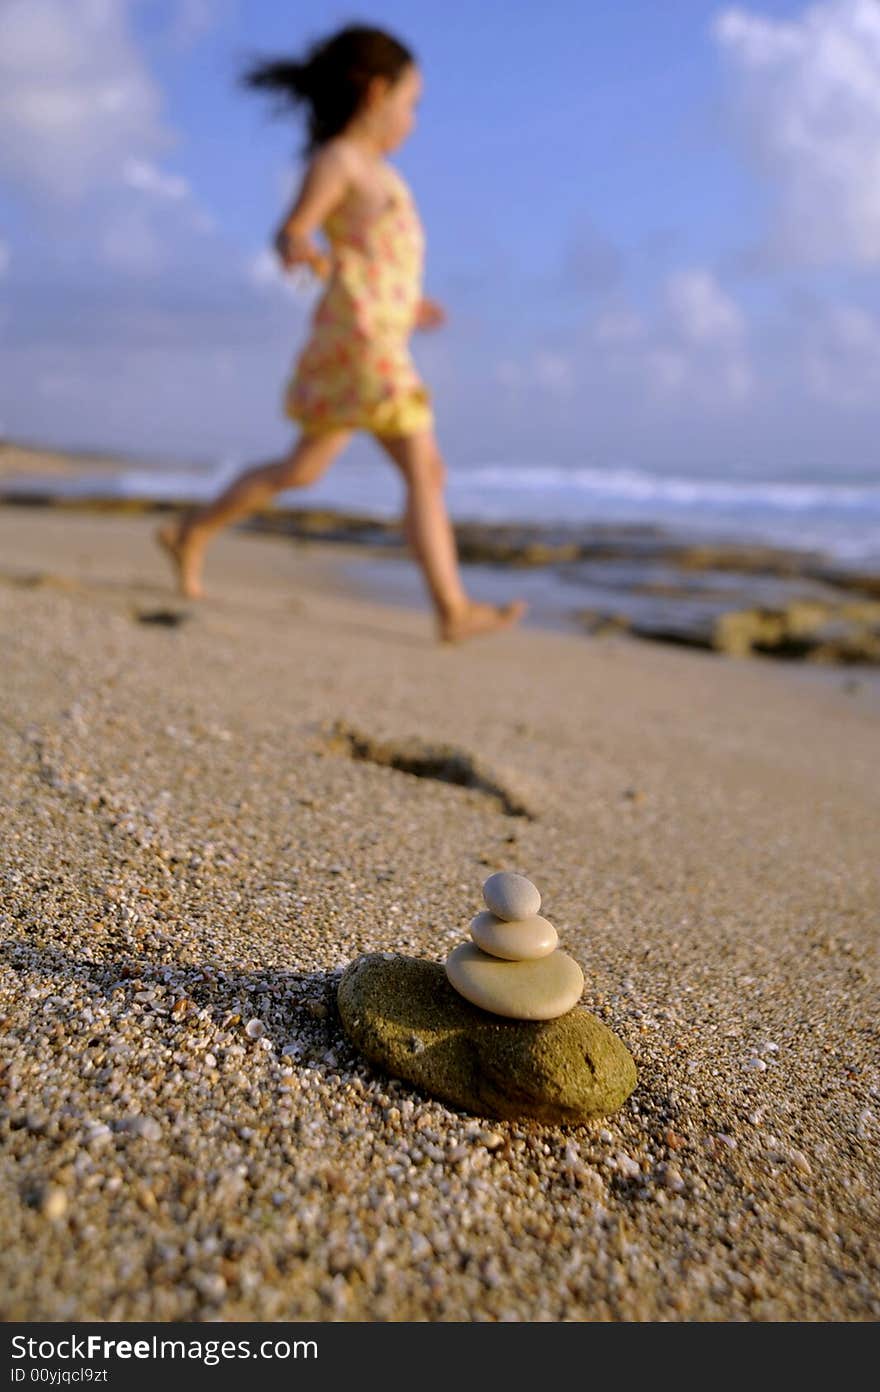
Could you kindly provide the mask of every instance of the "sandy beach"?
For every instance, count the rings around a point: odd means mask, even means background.
[[[880,707],[876,687],[838,672],[526,627],[450,649],[435,643],[430,612],[367,601],[340,574],[344,547],[231,531],[209,552],[206,603],[178,602],[153,538],[154,517],[104,517],[19,507],[1,509],[3,891],[0,903],[0,1317],[6,1320],[368,1320],[399,1321],[872,1320],[880,1315],[877,974]],[[346,1042],[334,1008],[343,966],[364,951],[400,952],[441,962],[481,907],[480,884],[497,868],[533,878],[563,945],[584,966],[584,1004],[624,1039],[639,1068],[639,1086],[618,1114],[580,1127],[469,1117],[373,1071]],[[490,772],[499,793],[418,776],[354,754],[358,737],[369,748],[419,741],[452,746]]]

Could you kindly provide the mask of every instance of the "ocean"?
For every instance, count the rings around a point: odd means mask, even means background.
[[[574,526],[578,524],[652,525],[676,535],[729,542],[761,542],[796,550],[819,551],[838,562],[870,569],[880,568],[880,459],[873,473],[840,470],[824,475],[816,471],[742,470],[724,473],[588,465],[563,467],[550,463],[492,461],[468,467],[449,466],[446,493],[449,512],[455,521],[504,522]],[[404,484],[395,470],[378,456],[365,460],[341,456],[318,484],[278,495],[278,503],[295,507],[332,507],[386,519],[400,514]],[[211,468],[133,467],[117,475],[100,474],[62,484],[52,480],[52,491],[107,496],[202,500],[212,497],[243,465],[227,460]]]

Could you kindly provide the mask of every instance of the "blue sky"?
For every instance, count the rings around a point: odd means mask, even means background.
[[[448,325],[412,338],[413,355],[433,392],[440,442],[451,464],[576,463],[717,474],[734,469],[769,475],[876,474],[880,416],[880,3],[876,0],[760,0],[753,5],[633,0],[615,6],[571,0],[372,4],[368,9],[277,0],[1,0],[0,10],[0,385],[0,428],[11,437],[183,458],[249,458],[281,449],[293,432],[280,413],[281,392],[320,291],[283,283],[267,252],[267,241],[299,172],[300,125],[271,119],[266,103],[235,88],[236,73],[253,54],[293,52],[351,19],[387,27],[415,49],[426,83],[416,130],[392,157],[416,195],[427,238],[425,291],[445,303]]]

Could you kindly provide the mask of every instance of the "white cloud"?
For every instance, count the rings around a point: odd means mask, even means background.
[[[707,269],[694,266],[671,273],[663,284],[660,307],[651,317],[644,317],[623,304],[600,315],[592,324],[592,343],[601,350],[606,369],[641,384],[655,400],[714,407],[737,407],[752,394],[753,378],[747,350],[747,326],[742,312]]]
[[[32,194],[69,201],[118,178],[125,159],[133,153],[140,159],[163,150],[171,138],[161,122],[161,94],[140,56],[129,31],[127,0],[6,0],[0,11],[0,120],[5,132],[0,150],[0,173]]]
[[[130,25],[131,9],[140,0],[0,0],[0,123],[6,137],[0,145],[0,178],[49,208],[53,223],[59,214],[53,204],[64,203],[67,234],[88,236],[90,251],[103,265],[128,274],[153,274],[186,253],[187,238],[213,230],[213,220],[199,205],[183,175],[164,171],[155,160],[172,138],[161,119],[162,96],[137,46]]]
[[[690,342],[702,344],[730,344],[741,338],[744,332],[744,320],[739,308],[721,289],[710,272],[700,269],[692,269],[674,273],[667,279],[666,292],[667,304],[676,326],[684,339]]]
[[[776,220],[767,250],[775,260],[796,258],[803,263],[848,262],[871,265],[880,262],[880,4],[875,0],[823,0],[806,8],[798,18],[784,22],[736,7],[725,9],[714,22],[713,33],[734,67],[739,83],[743,114],[751,145],[762,169],[772,179],[777,199]]]
[[[661,315],[657,327],[658,344],[647,355],[648,380],[659,395],[693,397],[707,404],[737,407],[751,395],[753,382],[746,346],[746,323],[740,308],[723,290],[710,271],[697,267],[676,271],[668,276],[664,288],[665,315]]]
[[[260,290],[281,290],[292,297],[299,299],[309,296],[318,288],[318,282],[305,265],[296,267],[287,273],[282,269],[277,257],[270,249],[264,248],[249,259],[245,266],[245,274],[250,283]]]
[[[806,381],[813,394],[819,399],[844,407],[875,406],[880,396],[880,321],[860,307],[838,304],[829,307],[809,325],[804,336],[803,359]]]
[[[611,388],[628,392],[645,408],[700,410],[737,409],[753,394],[754,380],[749,356],[747,323],[742,311],[709,270],[698,266],[681,268],[662,282],[654,308],[640,312],[618,291],[614,303],[586,318],[581,335],[561,349],[537,346],[518,355],[507,353],[494,360],[493,379],[507,391],[511,402],[528,398],[537,411],[541,400],[573,399],[581,392],[587,400]]]
[[[183,176],[167,174],[148,161],[139,159],[130,158],[125,161],[122,172],[123,182],[129,186],[164,199],[178,201],[187,198],[190,194],[189,184]]]
[[[198,204],[186,179],[182,175],[166,173],[148,160],[129,158],[123,163],[122,182],[129,188],[134,189],[159,203],[175,205],[181,210],[190,226],[200,233],[207,233],[215,230],[215,220]]]
[[[519,392],[537,387],[542,394],[559,399],[570,396],[574,389],[575,379],[574,365],[571,359],[561,354],[538,347],[527,359],[518,361],[510,358],[499,359],[494,365],[493,373],[495,378],[502,386]]]

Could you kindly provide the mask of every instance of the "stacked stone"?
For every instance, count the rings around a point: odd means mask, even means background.
[[[470,924],[471,942],[462,943],[451,951],[445,963],[446,976],[455,990],[472,1004],[497,1015],[520,1020],[553,1020],[575,1007],[583,991],[584,979],[579,963],[558,948],[558,935],[552,924],[538,913],[542,897],[534,884],[522,875],[501,871],[487,878],[481,890],[488,910],[477,914]]]
[[[482,887],[488,911],[478,914],[471,923],[472,938],[452,950],[445,963],[387,953],[365,954],[348,964],[337,991],[339,1014],[348,1037],[375,1066],[452,1105],[479,1115],[513,1119],[527,1116],[549,1124],[576,1124],[617,1110],[637,1084],[636,1066],[624,1043],[602,1022],[577,1004],[585,982],[579,965],[558,948],[556,928],[538,913],[542,900],[536,887],[522,876],[503,871],[490,877]]]

